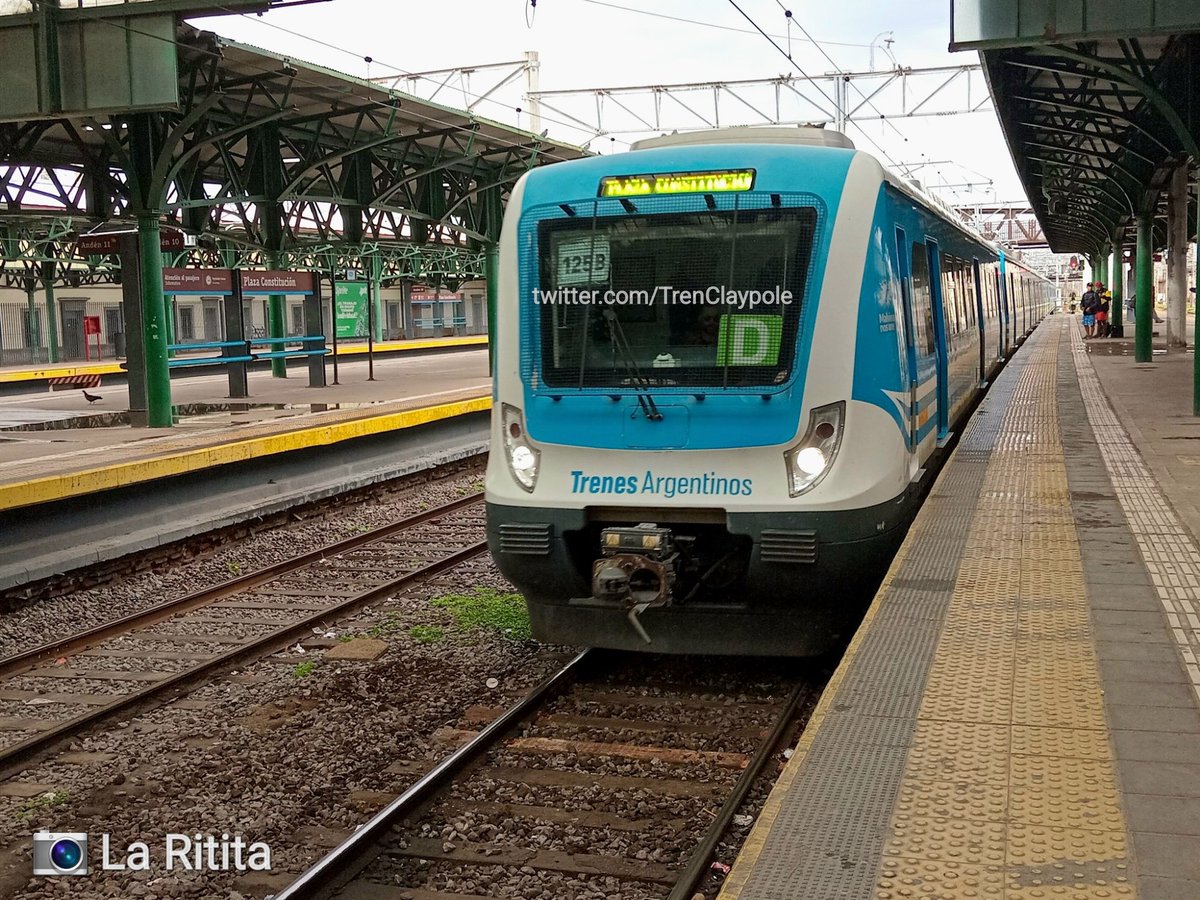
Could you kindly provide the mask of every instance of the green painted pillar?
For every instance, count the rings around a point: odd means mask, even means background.
[[[487,326],[489,357],[489,369],[494,373],[498,287],[498,244],[490,243],[485,248],[485,275],[487,295]]]
[[[1108,266],[1108,251],[1103,247],[1097,259],[1097,272],[1096,279],[1107,286],[1108,282],[1108,276],[1107,272]]]
[[[53,263],[50,262],[48,275],[43,282],[47,319],[46,327],[47,333],[48,359],[49,363],[58,363],[60,356],[58,338],[58,328],[56,303],[53,280]]]
[[[373,312],[373,319],[374,329],[373,340],[378,342],[383,340],[384,322],[382,312],[383,308],[381,299],[382,281],[382,259],[378,253],[371,253],[367,260],[367,270],[371,288],[370,293]]]
[[[167,334],[167,341],[169,345],[176,343],[176,316],[175,295],[164,294],[165,323]],[[168,358],[173,358],[175,354],[174,351],[168,350]]]
[[[41,346],[41,334],[40,321],[36,308],[36,282],[32,279],[27,279],[26,284],[27,303],[29,322],[29,338],[30,362],[40,362],[38,352]]]
[[[148,426],[153,428],[172,427],[173,417],[167,347],[169,341],[162,283],[162,261],[158,213],[138,213],[138,233],[143,309],[143,336]]]
[[[1137,245],[1135,289],[1136,306],[1135,315],[1136,326],[1135,337],[1135,361],[1141,363],[1152,361],[1152,334],[1153,286],[1152,231],[1153,213],[1140,213],[1137,218]]]
[[[1124,304],[1123,291],[1124,284],[1123,261],[1124,246],[1122,241],[1118,239],[1113,246],[1114,251],[1113,255],[1111,292],[1112,300],[1109,313],[1111,328],[1111,336],[1116,337],[1123,337],[1123,308]]]
[[[281,338],[286,336],[286,295],[272,295],[268,299],[268,336],[272,338]],[[287,378],[286,358],[273,358],[271,362],[272,376],[278,378]],[[280,264],[280,257],[278,251],[264,251],[264,260],[268,269],[278,269]],[[269,346],[270,352],[284,349],[283,345],[274,345]]]

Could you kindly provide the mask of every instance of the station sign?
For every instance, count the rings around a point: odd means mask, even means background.
[[[129,230],[106,232],[82,235],[76,239],[76,249],[81,255],[93,256],[119,253],[121,236],[136,235],[137,231]],[[164,252],[180,252],[195,247],[195,237],[174,229],[165,229],[160,232],[160,250]]]
[[[227,295],[233,293],[232,271],[223,269],[171,268],[163,268],[163,290],[165,294],[180,295]]]
[[[244,295],[277,295],[290,294],[307,295],[314,293],[314,282],[312,274],[308,272],[296,272],[276,270],[259,271],[243,270],[241,274],[242,280],[242,291]]]

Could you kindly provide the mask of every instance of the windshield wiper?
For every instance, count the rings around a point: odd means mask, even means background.
[[[604,309],[603,315],[608,324],[613,337],[613,342],[618,351],[618,355],[627,372],[632,374],[634,383],[639,389],[635,390],[639,405],[647,419],[657,422],[663,418],[649,390],[650,381],[642,376],[619,320],[612,309]]]

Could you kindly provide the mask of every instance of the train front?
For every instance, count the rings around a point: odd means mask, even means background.
[[[891,412],[853,399],[861,295],[869,295],[868,325],[878,332],[875,285],[864,288],[863,272],[879,187],[878,167],[848,149],[772,144],[663,147],[555,165],[529,172],[511,198],[502,236],[492,448],[487,476],[488,540],[497,564],[528,601],[535,636],[547,642],[667,652],[807,655],[825,651],[861,607],[861,591],[897,546],[906,473],[872,474],[864,447],[902,460],[906,449]],[[880,370],[897,367],[894,328],[882,355]]]

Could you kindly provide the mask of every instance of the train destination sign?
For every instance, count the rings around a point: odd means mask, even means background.
[[[605,176],[600,180],[599,196],[613,198],[654,195],[666,195],[690,193],[744,192],[753,189],[756,173],[756,169],[739,169],[692,172],[643,174],[620,176]]]

